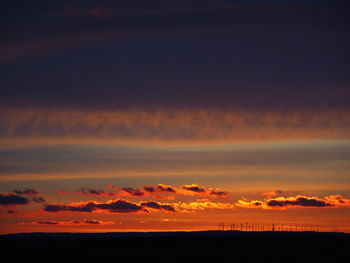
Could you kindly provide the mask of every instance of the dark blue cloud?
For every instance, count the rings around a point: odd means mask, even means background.
[[[10,194],[0,194],[0,205],[23,205],[31,203],[29,202],[31,201],[27,198],[22,196]]]
[[[273,199],[268,201],[267,204],[269,206],[274,207],[293,206],[315,207],[325,207],[334,206],[334,205],[324,200],[321,200],[313,198],[302,197],[298,197],[294,200],[281,200]]]
[[[112,202],[102,203],[90,202],[84,203],[80,205],[67,205],[49,204],[44,207],[44,211],[49,212],[92,212],[96,210],[104,210],[113,213],[127,213],[138,212],[143,210],[143,207],[131,202],[125,200],[119,199]]]
[[[99,189],[95,189],[87,188],[84,187],[77,190],[78,193],[81,193],[85,195],[91,195],[104,196],[102,195],[107,196],[113,196],[113,193],[107,192],[103,190]]]
[[[141,206],[150,208],[158,210],[162,210],[170,212],[176,212],[175,208],[173,206],[166,204],[161,204],[157,202],[153,201],[148,201],[150,202],[143,202],[142,201]]]
[[[57,225],[58,223],[59,222],[49,221],[40,221],[36,222],[37,224],[50,225]]]
[[[198,186],[192,185],[185,185],[181,187],[186,190],[195,192],[200,193],[204,193],[205,191],[205,189]]]

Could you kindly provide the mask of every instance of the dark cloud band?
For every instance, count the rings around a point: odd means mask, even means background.
[[[10,194],[0,194],[0,205],[25,205],[30,203],[30,200],[27,198],[22,196]]]

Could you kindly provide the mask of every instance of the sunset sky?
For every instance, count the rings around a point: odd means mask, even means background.
[[[248,223],[267,230],[273,224],[287,228],[303,225],[325,231],[350,231],[350,62],[349,11],[345,1],[323,0],[140,0],[127,1],[96,0],[11,0],[0,8],[2,31],[0,42],[0,234],[23,232],[84,232],[197,230],[218,229],[218,223],[241,225]]]

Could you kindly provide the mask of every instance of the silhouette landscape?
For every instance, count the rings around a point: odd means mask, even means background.
[[[17,259],[52,260],[85,260],[89,262],[103,260],[127,260],[131,262],[147,261],[154,262],[211,262],[215,261],[242,262],[341,262],[348,257],[348,250],[350,243],[350,235],[345,233],[331,232],[249,232],[237,231],[200,231],[198,232],[138,232],[118,233],[114,232],[108,233],[27,233],[4,235],[0,237],[1,247],[5,253]]]

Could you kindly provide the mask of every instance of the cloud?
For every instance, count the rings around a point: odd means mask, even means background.
[[[139,189],[137,189],[129,187],[124,187],[126,188],[122,188],[118,189],[120,190],[119,194],[122,195],[132,196],[136,197],[140,197],[145,195],[145,193]]]
[[[84,212],[92,212],[92,209],[79,209],[79,208],[74,206],[72,207],[68,205],[67,205],[49,204],[44,207],[44,211],[49,212]]]
[[[264,202],[263,201],[255,200],[250,201],[242,200],[238,200],[238,201],[235,205],[239,207],[250,208],[262,208],[264,204]]]
[[[25,205],[30,203],[30,201],[28,198],[18,195],[11,194],[5,193],[0,193],[0,205],[8,205],[6,206],[15,205]]]
[[[128,213],[143,212],[144,208],[134,203],[121,199],[112,200],[105,202],[98,202],[94,201],[75,203],[70,204],[66,205],[53,204],[49,204],[44,207],[44,211],[49,212],[98,212],[96,211],[115,213]]]
[[[76,191],[76,192],[81,193],[85,195],[104,196],[110,196],[121,197],[128,196],[133,197],[137,197],[152,196],[160,199],[164,199],[159,195],[161,194],[176,193],[176,188],[173,187],[168,185],[159,184],[155,186],[145,186],[140,188],[126,187],[120,187],[120,188],[112,185],[108,185],[107,187],[115,192],[101,190],[99,189],[81,188]]]
[[[18,211],[11,209],[4,211],[8,214],[14,214],[18,213]]]
[[[159,184],[154,188],[156,188],[158,192],[176,193],[177,192],[175,188],[171,186],[167,185]]]
[[[46,202],[44,198],[40,196],[36,196],[40,193],[37,190],[28,188],[26,188],[22,190],[14,190],[13,192],[17,194],[18,195],[26,195],[32,198],[31,199],[31,200],[36,203],[42,203]]]
[[[263,201],[257,200],[248,201],[244,200],[240,200],[235,204],[239,207],[250,208],[275,209],[287,208],[298,207],[320,208],[339,207],[350,207],[350,200],[342,197],[338,195],[334,196],[327,196],[322,198],[320,197],[311,197],[299,195],[295,197],[283,197],[269,198]]]
[[[89,195],[102,196],[115,196],[115,193],[107,192],[103,190],[87,188],[81,188],[76,191],[76,192],[81,193],[85,195]],[[64,194],[64,193],[65,192],[61,193]]]
[[[278,189],[270,191],[262,192],[262,195],[268,198],[279,196],[284,193],[282,190],[279,190]]]
[[[2,210],[0,208],[0,213],[11,215],[21,214],[20,213],[20,212],[14,209],[10,209]]]
[[[268,198],[264,200],[238,200],[235,204],[224,202],[213,202],[207,199],[199,199],[194,202],[167,202],[149,201],[133,202],[123,199],[110,200],[105,202],[92,201],[73,203],[65,205],[57,204],[48,204],[44,207],[44,211],[49,212],[90,212],[128,213],[150,212],[154,211],[173,212],[193,212],[206,209],[232,209],[236,206],[246,208],[275,209],[281,209],[295,207],[324,208],[333,207],[350,207],[350,200],[338,195],[334,195],[323,197],[311,197],[299,195],[294,197],[280,197]],[[209,190],[194,184],[190,185],[184,185],[180,188],[175,188],[171,186],[161,185],[159,188],[154,186],[148,186],[140,188],[123,188],[125,192],[132,196],[144,196],[147,191],[151,195],[158,191],[167,191],[168,187],[170,192],[174,191],[179,194],[183,193],[180,191],[192,192],[199,195],[210,196],[215,195],[219,196],[228,194],[224,191]],[[142,190],[149,189],[145,192],[140,191]],[[109,186],[111,189],[116,187]]]
[[[182,188],[183,189],[190,191],[192,191],[198,193],[204,193],[205,191],[205,189],[198,186],[198,185],[193,184],[191,185],[183,185]]]
[[[36,221],[38,222],[33,222],[30,224],[38,224],[41,225],[39,224],[48,225],[57,225],[58,223],[59,222],[51,221]]]
[[[101,224],[101,221],[95,220],[86,220],[82,221],[78,221],[80,224],[81,222],[87,224],[92,224],[96,225],[97,224]]]
[[[171,194],[176,194],[177,192],[176,188],[168,185],[158,184],[159,185],[151,186],[145,186],[138,188],[129,187],[125,187],[119,188],[112,185],[108,185],[109,188],[114,190],[115,192],[116,190],[115,196],[124,197],[124,196],[135,197],[144,197],[151,196],[154,198],[163,200],[165,199],[169,200],[173,200],[175,197],[172,195],[168,195]]]
[[[346,207],[350,207],[350,199],[343,198],[342,196],[338,195],[332,195],[324,198],[329,202],[332,203],[336,206],[340,207],[342,206]]]
[[[324,207],[335,206],[331,203],[329,203],[325,200],[317,198],[308,197],[300,196],[296,196],[298,197],[287,198],[283,198],[269,199],[266,203],[268,206],[273,207],[298,206],[305,207]]]
[[[265,112],[234,109],[225,111],[217,110],[198,110],[194,109],[180,110],[117,110],[103,110],[94,112],[85,110],[51,109],[40,110],[36,109],[21,110],[17,109],[2,109],[0,111],[0,124],[1,128],[0,137],[8,142],[10,138],[15,143],[50,143],[66,143],[71,142],[76,144],[117,143],[141,143],[145,144],[164,143],[208,143],[250,141],[297,140],[310,138],[317,139],[344,139],[349,138],[349,132],[350,114],[345,111],[340,112],[327,110],[323,112],[302,111],[290,112]]]
[[[210,190],[209,195],[213,197],[226,197],[228,196],[228,192],[227,191],[217,190]]]
[[[106,196],[125,197],[123,196],[137,197],[152,196],[160,199],[164,199],[159,194],[173,193],[177,193],[174,187],[159,184],[155,186],[147,186],[139,188],[127,187],[123,187],[119,188],[112,185],[108,185],[108,189],[109,188],[116,192],[113,192],[109,191],[109,192],[102,190],[98,189],[82,188],[79,189],[75,192],[81,193],[85,195],[102,196]]]
[[[21,222],[18,224],[24,225],[28,224],[35,225],[58,225],[63,226],[82,225],[108,225],[115,224],[115,222],[111,221],[96,220],[86,219],[84,220],[80,220],[62,221],[43,221],[25,222]]]
[[[36,190],[28,188],[26,188],[22,190],[14,190],[13,192],[19,195],[36,195],[40,193]]]
[[[228,195],[228,193],[229,192],[218,189],[213,190],[212,188],[207,189],[203,187],[201,187],[196,184],[193,184],[189,185],[184,185],[180,188],[182,188],[180,192],[185,195],[196,195],[212,197],[227,197]]]
[[[144,190],[149,193],[154,193],[155,191],[155,187],[151,186],[147,186],[143,187]]]
[[[38,196],[37,196],[33,197],[32,196],[32,201],[36,203],[43,203],[47,201],[42,197]]]
[[[135,197],[144,197],[151,196],[158,199],[174,199],[176,194],[193,196],[194,195],[198,195],[212,197],[219,197],[223,198],[228,196],[228,192],[218,189],[214,189],[210,188],[208,189],[199,186],[195,184],[188,185],[184,185],[179,188],[170,185],[159,184],[152,186],[153,185],[144,186],[139,188],[127,187],[123,187],[119,188],[112,185],[106,186],[116,192],[107,192],[103,190],[92,189],[88,188],[80,188],[77,192],[85,195],[106,196],[111,196],[122,197],[126,196]]]
[[[161,210],[171,212],[176,212],[176,209],[170,204],[162,204],[154,201],[151,201],[147,202],[141,202],[140,204],[141,206],[157,210]]]
[[[165,211],[170,212],[180,212],[185,213],[208,209],[219,209],[223,210],[224,209],[228,209],[230,210],[234,208],[234,205],[230,203],[218,202],[205,201],[185,202],[162,203],[161,203],[152,201],[150,202],[141,202],[140,205],[147,207],[152,209]]]
[[[235,206],[233,204],[229,203],[220,202],[202,201],[197,202],[181,203],[183,202],[178,203],[177,206],[178,209],[184,211],[188,211],[193,212],[197,210],[214,209],[226,210],[230,210],[234,209]]]
[[[230,209],[234,208],[234,204],[220,202],[202,201],[184,203],[186,202],[170,202],[166,203],[162,202],[150,201],[133,202],[123,199],[117,199],[104,202],[93,201],[73,203],[65,205],[57,204],[49,204],[45,205],[43,211],[48,212],[84,212],[89,213],[96,212],[119,213],[147,213],[155,211],[170,212],[195,212],[196,210],[213,209]]]

